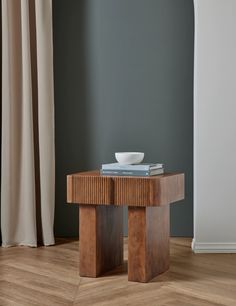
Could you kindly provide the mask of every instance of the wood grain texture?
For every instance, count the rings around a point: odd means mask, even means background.
[[[91,172],[86,172],[69,175],[67,178],[67,202],[70,203],[87,204],[118,205],[139,206],[143,207],[148,206],[156,206],[167,205],[170,203],[184,199],[184,174],[166,174],[149,177],[119,177],[101,176],[99,171],[89,171]]]
[[[81,205],[80,210],[80,276],[96,277],[122,264],[123,262],[123,212],[122,207],[115,207],[102,205],[102,206]]]
[[[35,248],[25,247],[0,248],[0,306],[24,306],[28,305],[47,306],[70,305],[71,301],[76,294],[80,280],[78,276],[79,263],[78,260],[78,242],[64,239],[56,239],[57,246]]]
[[[0,306],[7,306],[73,306],[118,306],[123,305],[144,306],[218,306],[236,306],[236,254],[194,254],[191,250],[191,238],[170,238],[170,268],[167,272],[160,275],[147,284],[131,282],[127,281],[127,264],[128,252],[127,247],[128,241],[125,237],[124,248],[124,264],[101,278],[84,278],[79,276],[78,269],[79,264],[78,260],[79,240],[65,239],[57,239],[56,246],[34,248],[22,247],[0,248]]]
[[[96,175],[90,172],[90,175],[75,175],[67,175],[67,203],[74,203],[94,205],[108,205],[113,203],[113,197],[114,187],[113,181],[108,177],[103,177]]]
[[[129,238],[128,255],[129,259],[128,270],[128,281],[147,282],[158,275],[168,270],[169,266],[169,205],[161,207],[129,207],[128,212],[128,220]]]

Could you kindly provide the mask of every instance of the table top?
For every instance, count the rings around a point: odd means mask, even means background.
[[[181,175],[184,173],[165,173],[157,175],[151,176],[127,176],[107,175],[101,175],[100,171],[98,170],[90,170],[92,171],[87,171],[70,174],[67,176],[71,176],[75,177],[79,176],[86,177],[94,177],[105,178],[109,177],[116,178],[122,177],[123,178],[130,178],[134,179],[136,178],[153,180],[151,179],[158,179],[169,176],[173,176],[181,174]]]
[[[99,170],[95,170],[93,171],[81,172],[68,175],[67,178],[67,202],[70,203],[98,205],[110,205],[147,206],[159,206],[169,204],[184,199],[184,173],[165,173],[160,175],[147,177],[121,176],[105,176],[101,175]]]

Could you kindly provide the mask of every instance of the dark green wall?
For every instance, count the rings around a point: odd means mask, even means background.
[[[78,236],[78,206],[66,205],[66,174],[77,171],[98,168],[100,164],[114,161],[113,156],[115,151],[145,151],[145,161],[166,163],[166,171],[180,171],[186,173],[186,200],[171,206],[171,234],[177,236],[191,236],[193,229],[193,56],[194,22],[192,1],[187,0],[63,0],[53,0],[55,87],[56,149],[56,211],[55,224],[56,236]],[[127,233],[127,225],[125,221],[125,233]],[[128,211],[124,210],[125,218]]]

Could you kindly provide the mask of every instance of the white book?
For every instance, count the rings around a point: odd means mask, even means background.
[[[142,171],[150,171],[155,169],[159,169],[163,168],[164,165],[160,163],[145,163],[129,165],[122,165],[118,163],[111,163],[109,164],[102,164],[102,170],[119,170]]]

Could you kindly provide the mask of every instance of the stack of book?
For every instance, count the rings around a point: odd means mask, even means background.
[[[163,164],[157,163],[153,164],[143,163],[132,165],[122,165],[118,163],[112,163],[108,164],[102,164],[101,173],[101,175],[114,176],[152,176],[157,175],[165,173],[164,172]]]

